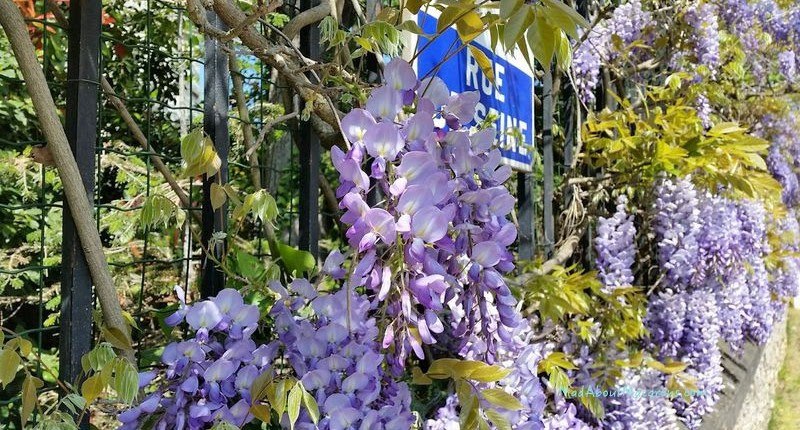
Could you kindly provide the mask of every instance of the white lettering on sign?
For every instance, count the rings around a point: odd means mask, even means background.
[[[488,96],[493,95],[498,102],[505,102],[505,97],[502,92],[503,76],[505,73],[505,69],[503,65],[495,63],[493,66],[496,87],[492,85],[491,81],[484,75],[471,51],[467,49],[466,84],[475,88],[480,88],[483,93]],[[480,74],[480,80],[478,77]]]

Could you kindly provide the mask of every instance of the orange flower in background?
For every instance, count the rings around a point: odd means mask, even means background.
[[[28,27],[31,38],[36,48],[41,49],[42,43],[43,29],[46,28],[49,33],[55,33],[56,29],[52,26],[46,25],[40,21],[55,22],[55,17],[53,13],[49,11],[41,13],[43,6],[47,0],[40,2],[36,0],[14,0],[25,19],[34,20],[29,22]],[[115,19],[104,11],[102,12],[102,25],[109,25],[115,23]],[[70,0],[50,0],[57,5],[64,5],[68,6]]]

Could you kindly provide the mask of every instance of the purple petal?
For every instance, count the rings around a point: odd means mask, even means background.
[[[191,307],[188,311],[186,317],[186,321],[193,329],[197,330],[201,328],[212,329],[221,321],[222,316],[216,304],[210,301],[203,301]]]
[[[303,376],[301,381],[304,387],[308,390],[314,390],[325,387],[329,384],[330,380],[331,374],[328,370],[322,369],[316,369],[307,373]]]
[[[226,288],[219,292],[216,297],[211,298],[211,301],[215,303],[220,312],[230,315],[231,312],[241,307],[244,303],[241,293],[231,288]]]
[[[432,243],[438,241],[446,235],[449,225],[449,219],[443,211],[433,206],[429,206],[418,211],[412,218],[412,222],[411,229],[414,236],[423,240],[428,243]]]
[[[473,120],[476,106],[480,98],[478,91],[470,91],[451,96],[448,101],[446,111],[453,115],[465,124]]]
[[[221,381],[226,379],[232,375],[235,371],[237,366],[233,362],[223,359],[218,359],[207,368],[204,374],[205,381]]]
[[[403,129],[406,139],[410,142],[424,139],[433,131],[434,123],[432,116],[425,112],[417,114],[410,118]]]
[[[370,127],[365,136],[365,145],[368,153],[374,157],[382,157],[388,162],[394,161],[399,151],[403,149],[405,143],[396,126],[390,122],[382,122]]]
[[[472,259],[483,267],[490,267],[496,265],[500,260],[502,249],[501,251],[500,245],[493,241],[484,241],[473,246],[472,253]]]
[[[475,154],[479,154],[488,152],[491,147],[494,143],[496,139],[497,132],[494,128],[490,127],[482,130],[470,136],[470,138],[472,149]]]
[[[351,143],[361,142],[362,141],[367,130],[376,123],[375,119],[368,111],[359,108],[355,108],[342,118],[341,122],[343,131]]]
[[[384,119],[389,121],[393,121],[401,107],[402,103],[402,97],[400,92],[388,86],[381,86],[373,91],[367,101],[366,108],[374,117]],[[364,138],[365,142],[369,139],[365,134]]]
[[[432,156],[426,152],[422,151],[412,151],[403,155],[402,160],[397,169],[397,173],[406,179],[412,184],[416,181],[426,181],[437,168],[436,162]]]
[[[416,75],[413,69],[409,63],[399,58],[395,58],[388,63],[384,69],[384,78],[388,86],[395,90],[406,90],[413,89],[417,83]]]
[[[399,199],[397,209],[402,213],[412,215],[416,213],[420,209],[424,207],[431,206],[433,203],[433,196],[431,193],[430,188],[425,185],[422,184],[409,186]]]
[[[428,78],[422,81],[418,89],[421,98],[429,100],[437,107],[441,106],[447,103],[450,97],[450,92],[443,80],[438,77],[431,77],[433,78]]]
[[[388,244],[393,244],[396,235],[395,220],[394,218],[390,213],[385,210],[377,208],[373,208],[368,210],[365,216],[366,223],[371,229],[375,233],[380,236],[383,241]]]

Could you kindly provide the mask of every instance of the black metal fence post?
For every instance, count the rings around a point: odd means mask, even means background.
[[[546,68],[544,72],[542,100],[543,118],[542,126],[543,146],[543,208],[544,240],[545,253],[548,258],[552,254],[554,246],[554,216],[553,212],[554,178],[553,138],[552,134],[553,118],[554,109],[553,108],[553,76],[550,68]]]
[[[214,211],[211,201],[211,186],[214,181],[224,185],[228,179],[228,157],[230,145],[230,138],[228,129],[229,83],[228,55],[223,51],[221,42],[211,37],[205,37],[204,77],[204,131],[210,137],[221,160],[221,165],[217,174],[211,177],[203,176],[202,224],[202,242],[218,261],[223,257],[227,241],[214,239],[214,233],[226,233],[227,221],[227,204]],[[209,257],[204,254],[202,264],[201,297],[213,296],[225,286],[225,275]],[[207,18],[210,24],[218,28],[228,29],[214,11],[207,11]]]
[[[534,179],[532,174],[523,172],[518,172],[517,177],[518,223],[519,223],[518,241],[519,245],[518,252],[518,256],[519,260],[533,260],[535,251],[534,224],[534,202],[533,198],[534,184]]]
[[[97,137],[99,63],[102,2],[86,0],[73,0],[69,6],[67,93],[65,131],[78,165],[88,198],[93,201],[95,182],[95,152]],[[60,329],[59,378],[72,383],[77,383],[82,371],[81,357],[91,350],[92,336],[92,281],[68,204],[65,199],[64,203],[61,282],[61,310]],[[88,429],[88,418],[79,424],[82,429]]]
[[[298,208],[299,213],[298,226],[299,235],[298,248],[308,251],[317,259],[319,252],[319,182],[320,160],[320,144],[319,139],[312,129],[309,123],[301,123],[298,144],[300,163],[300,198]],[[320,55],[320,35],[318,26],[312,25],[304,28],[300,34],[300,51],[307,57],[311,59],[318,59]],[[317,4],[317,0],[300,0],[301,11],[309,9]]]

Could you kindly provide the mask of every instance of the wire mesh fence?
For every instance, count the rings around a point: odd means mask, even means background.
[[[308,134],[291,132],[285,123],[272,121],[284,114],[283,88],[273,72],[243,46],[235,45],[213,48],[224,61],[209,65],[209,47],[179,0],[110,1],[92,18],[101,25],[94,36],[84,22],[67,17],[79,10],[75,5],[51,0],[19,0],[52,92],[64,117],[87,115],[91,130],[76,122],[76,134],[92,141],[76,148],[76,158],[84,157],[85,182],[92,191],[96,221],[124,310],[130,314],[138,329],[134,333],[140,368],[155,364],[159,351],[154,348],[168,335],[160,323],[176,304],[172,287],[182,284],[194,292],[190,297],[199,298],[205,253],[200,232],[211,234],[213,229],[204,217],[204,178],[181,176],[181,138],[200,126],[209,133],[208,114],[225,118],[223,130],[215,130],[229,139],[227,181],[248,193],[262,187],[275,197],[279,215],[274,228],[279,241],[292,246],[309,246],[309,229],[321,228],[318,243],[322,257],[342,240],[344,233],[338,222],[334,182],[338,179],[324,150],[317,166],[307,171],[301,162],[308,158]],[[64,208],[60,181],[51,161],[7,41],[0,37],[0,146],[0,227],[3,231],[0,252],[0,315],[2,326],[32,340],[45,367],[35,371],[48,384],[43,390],[53,390],[58,375],[70,382],[79,374],[81,353],[91,347],[94,304],[88,272],[66,250],[80,248]],[[552,217],[552,208],[542,207],[542,181],[553,181],[552,143],[545,158],[538,143],[539,155],[532,174],[519,174],[517,184],[519,223],[531,225],[529,231],[521,230],[520,256],[528,259],[551,252],[553,233],[534,219]],[[249,218],[234,240],[242,242],[250,257],[265,258],[270,254],[263,225]],[[94,79],[68,77],[68,63],[91,60],[92,50],[85,45],[93,35],[98,42]],[[167,223],[140,223],[144,211],[159,197],[178,208]],[[289,4],[260,20],[261,32],[282,24],[302,6]],[[225,67],[222,105],[208,103],[210,83],[221,64]],[[0,393],[0,416],[14,423],[18,398]],[[94,98],[78,100],[67,95],[69,85],[83,86]],[[175,176],[187,199],[183,201],[163,175],[165,170]],[[78,60],[68,60],[69,39],[78,49]],[[536,94],[543,100],[551,87],[538,84]],[[88,300],[88,313],[76,307],[80,300]],[[542,125],[541,112],[537,112],[537,131]],[[563,173],[563,165],[556,165],[556,177]],[[318,42],[305,36],[304,46]]]

